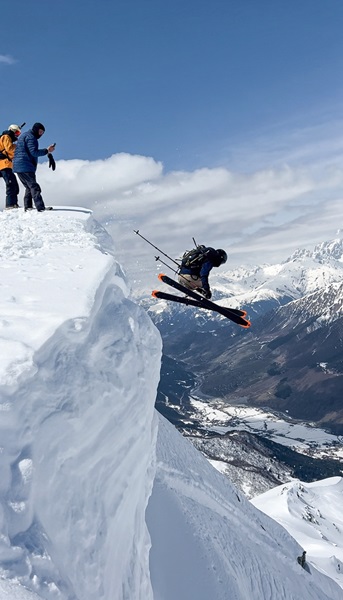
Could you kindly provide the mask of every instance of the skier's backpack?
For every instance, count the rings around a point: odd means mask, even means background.
[[[181,263],[181,267],[185,267],[189,269],[196,269],[201,266],[209,250],[206,246],[200,245],[190,251],[186,251],[183,255]]]

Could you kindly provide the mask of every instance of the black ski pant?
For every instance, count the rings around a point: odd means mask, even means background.
[[[39,185],[36,180],[36,176],[35,172],[27,172],[23,173],[17,173],[19,179],[25,188],[24,203],[24,209],[33,208],[32,201],[34,201],[35,206],[38,211],[46,209],[44,203],[41,193],[41,189]]]
[[[16,177],[11,168],[6,168],[1,170],[1,174],[5,182],[6,186],[6,208],[12,207],[18,205],[18,201],[19,187]]]

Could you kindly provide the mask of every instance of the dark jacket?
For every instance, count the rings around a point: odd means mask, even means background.
[[[205,250],[205,256],[203,261],[200,265],[189,267],[181,266],[180,274],[186,274],[193,275],[194,278],[199,277],[201,278],[202,286],[203,290],[209,291],[210,289],[208,279],[210,271],[214,267],[219,267],[221,263],[219,261],[217,253],[215,249],[211,247],[207,247]]]
[[[18,173],[35,172],[37,168],[38,158],[47,155],[48,153],[47,149],[38,149],[38,140],[31,128],[31,130],[21,134],[18,140],[13,161],[13,172]]]

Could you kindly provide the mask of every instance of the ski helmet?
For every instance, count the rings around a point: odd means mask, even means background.
[[[227,253],[222,249],[217,249],[216,251],[218,258],[220,266],[221,264],[225,264],[227,260]]]
[[[11,124],[8,128],[8,130],[13,132],[16,137],[18,137],[21,133],[21,131],[18,125],[15,124]]]

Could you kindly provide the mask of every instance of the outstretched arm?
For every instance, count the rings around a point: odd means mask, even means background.
[[[208,277],[210,272],[213,267],[213,264],[209,261],[205,261],[202,266],[200,272],[200,276],[202,283],[202,288],[207,292],[211,291],[210,290],[210,285],[209,287]]]
[[[39,149],[38,146],[38,142],[32,137],[27,137],[25,141],[27,146],[27,148],[32,157],[36,158],[37,159],[42,156],[44,156],[48,154],[48,150],[46,149]]]

